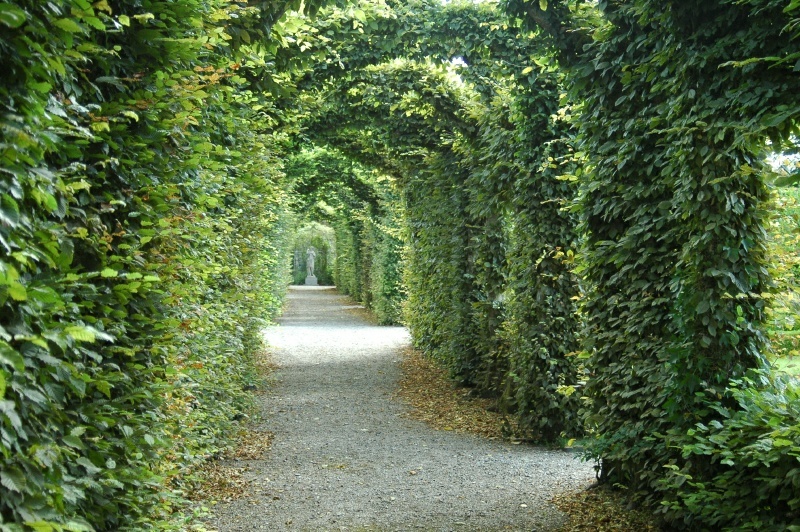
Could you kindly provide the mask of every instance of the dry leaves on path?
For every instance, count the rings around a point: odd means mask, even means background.
[[[245,478],[247,466],[241,462],[260,460],[270,447],[274,436],[271,432],[252,430],[242,427],[237,435],[235,445],[218,460],[210,461],[198,469],[198,476],[201,480],[192,493],[190,499],[197,501],[229,501],[244,497],[251,492],[251,482]]]
[[[570,522],[561,528],[561,532],[656,532],[661,529],[654,522],[654,517],[645,511],[637,510],[629,510],[625,508],[627,502],[621,493],[614,491],[607,487],[596,487],[596,488],[575,493],[567,493],[555,497],[552,502],[563,512],[569,516]]]
[[[494,400],[470,398],[468,389],[458,389],[448,377],[447,372],[417,350],[409,348],[403,351],[401,362],[402,375],[399,387],[399,397],[414,409],[407,415],[412,418],[429,423],[433,428],[480,435],[493,439],[501,439],[504,435],[503,426],[509,421],[499,413],[491,411],[495,406]],[[578,492],[564,493],[554,498],[553,503],[569,517],[569,522],[561,528],[561,532],[652,532],[660,530],[651,514],[641,511],[626,510],[626,502],[622,494],[603,487]]]
[[[402,375],[399,385],[398,397],[413,408],[407,416],[425,422],[437,429],[481,435],[491,439],[499,439],[503,437],[504,416],[491,410],[495,407],[493,400],[469,397],[469,389],[455,387],[446,372],[414,348],[407,348],[402,352],[401,365]]]
[[[252,482],[245,478],[247,467],[240,462],[259,460],[269,451],[275,434],[251,426],[252,422],[242,424],[233,439],[235,443],[218,459],[210,461],[199,468],[197,475],[200,480],[189,498],[195,501],[229,501],[245,497],[252,491]],[[271,355],[266,351],[260,351],[255,358],[255,366],[263,383],[262,387],[252,391],[257,395],[270,385],[274,373],[278,367],[273,361]]]
[[[243,476],[247,469],[243,467],[234,467],[222,464],[218,461],[212,461],[201,467],[198,472],[201,481],[190,494],[189,499],[197,502],[202,501],[227,502],[244,497],[247,493],[250,482]]]

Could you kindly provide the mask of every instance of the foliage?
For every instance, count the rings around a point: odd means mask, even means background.
[[[359,302],[366,303],[363,299],[365,284],[365,277],[369,277],[369,269],[364,269],[365,264],[364,255],[369,256],[371,246],[363,242],[366,237],[363,217],[351,216],[353,217],[340,219],[336,227],[336,238],[339,251],[337,255],[334,273],[335,284],[342,293],[350,296]]]
[[[352,211],[347,215],[342,215],[336,223],[337,233],[337,241],[343,244],[341,254],[337,257],[335,277],[337,286],[344,293],[352,296],[373,310],[379,323],[385,325],[398,324],[400,319],[400,307],[403,297],[400,282],[402,267],[400,260],[400,253],[402,243],[397,234],[399,230],[393,211],[397,207],[387,204],[384,213],[379,216],[370,215],[369,210]]]
[[[776,292],[768,312],[768,331],[771,341],[772,352],[770,358],[773,368],[798,375],[798,366],[800,359],[800,348],[798,330],[798,320],[800,316],[800,256],[800,189],[793,187],[775,189],[775,211],[769,227],[771,265],[776,286]]]
[[[478,357],[471,345],[472,333],[470,320],[473,298],[469,268],[468,245],[470,241],[470,229],[465,211],[466,195],[460,184],[465,177],[452,153],[448,159],[443,157],[430,161],[430,169],[421,171],[404,191],[404,214],[407,234],[406,267],[404,271],[404,284],[408,292],[404,320],[411,330],[413,345],[449,368],[453,377],[466,384],[472,384],[479,362]]]
[[[775,55],[788,45],[776,32],[785,16],[774,2],[719,2],[697,4],[645,2],[599,3],[599,17],[586,16],[586,8],[572,2],[549,2],[550,7],[510,2],[509,9],[550,32],[573,87],[572,96],[579,109],[577,124],[587,163],[581,186],[581,213],[586,240],[582,270],[588,285],[583,310],[587,318],[586,342],[591,354],[588,393],[592,400],[589,419],[598,436],[593,455],[603,460],[603,478],[639,489],[653,489],[672,453],[651,436],[670,427],[692,425],[714,415],[695,394],[706,389],[723,394],[729,377],[763,365],[765,298],[771,286],[765,265],[764,208],[767,194],[760,172],[760,149],[768,135],[778,144],[792,131],[789,73],[754,63],[734,65],[739,61],[762,54]]]
[[[388,180],[383,184],[384,189],[383,196],[386,204],[383,216],[374,221],[375,249],[372,254],[370,294],[369,300],[379,324],[384,325],[392,325],[401,323],[402,304],[405,299],[405,288],[402,284],[403,265],[402,258],[403,245],[401,223],[401,205],[394,184]]]
[[[277,256],[284,248],[276,139],[249,127],[269,121],[257,112],[261,102],[242,88],[225,26],[252,24],[262,11],[227,2],[176,2],[118,3],[66,1],[0,3],[1,63],[7,74],[2,85],[2,191],[0,323],[0,484],[0,527],[4,530],[114,530],[170,527],[166,515],[175,499],[163,481],[224,445],[226,429],[247,403],[242,388],[254,378],[247,371],[247,356],[260,346],[261,318],[278,309],[283,274]]]
[[[777,340],[778,361],[794,349],[795,302],[786,290],[775,297],[766,257],[771,244],[779,286],[795,285],[795,193],[789,188],[777,198],[784,210],[768,240],[764,150],[795,149],[800,110],[795,93],[800,3],[796,0],[715,0],[708,2],[507,0],[502,11],[492,3],[376,0],[324,7],[318,2],[195,0],[131,2],[0,2],[0,65],[7,74],[0,88],[0,442],[0,530],[81,530],[168,527],[167,515],[197,462],[222,450],[233,422],[247,409],[253,352],[261,348],[259,328],[280,309],[299,223],[323,223],[335,233],[334,265],[317,264],[342,290],[375,309],[384,323],[406,320],[416,344],[479,394],[497,397],[526,437],[550,440],[582,432],[581,397],[593,439],[589,455],[602,462],[602,478],[656,502],[667,499],[665,516],[674,523],[716,525],[724,520],[708,502],[729,493],[726,520],[776,527],[794,520],[795,502],[787,502],[769,519],[761,502],[794,471],[786,462],[796,438],[795,387],[778,383],[779,393],[739,380],[765,364],[766,330]]]
[[[579,415],[581,388],[579,332],[582,324],[577,308],[580,292],[580,281],[574,272],[577,256],[578,238],[575,215],[569,210],[575,198],[576,186],[570,175],[576,171],[570,130],[559,107],[560,85],[552,75],[540,73],[535,87],[517,88],[507,116],[497,113],[488,114],[509,121],[510,130],[497,126],[485,129],[481,137],[494,163],[492,181],[502,183],[508,180],[510,213],[509,248],[507,253],[505,314],[501,332],[508,354],[508,375],[503,390],[505,407],[517,414],[519,427],[535,437],[553,441],[565,435],[577,436],[583,433],[583,422]]]
[[[733,406],[712,397],[706,399],[718,416],[707,424],[699,423],[684,433],[675,429],[666,435],[667,444],[680,450],[680,459],[667,465],[668,473],[660,482],[659,489],[664,495],[663,510],[677,524],[690,529],[707,528],[722,530],[792,530],[800,526],[800,465],[797,458],[800,454],[800,391],[797,381],[776,375],[770,382],[763,378],[733,380],[729,389]]]
[[[399,250],[402,244],[397,236],[396,205],[391,178],[349,159],[335,149],[314,147],[301,150],[290,159],[287,169],[289,176],[293,181],[293,208],[300,215],[313,219],[312,226],[320,227],[320,223],[329,224],[334,230],[329,242],[317,242],[321,249],[327,247],[335,250],[332,263],[326,266],[330,271],[331,279],[341,292],[351,296],[372,308],[382,324],[398,324],[401,298]],[[305,272],[305,253],[306,245],[302,243],[299,257],[300,269]],[[303,273],[294,282],[303,283]],[[324,285],[329,281],[327,277],[318,281]],[[302,227],[296,238],[302,240]]]
[[[0,519],[7,530],[22,529],[22,524],[73,529],[120,527],[143,518],[158,504],[155,493],[159,484],[150,467],[163,443],[164,432],[151,426],[161,421],[157,399],[163,377],[164,353],[154,349],[150,337],[158,326],[149,319],[157,302],[155,267],[148,269],[144,237],[121,225],[128,218],[130,225],[152,224],[158,213],[170,209],[163,189],[144,199],[145,171],[163,167],[157,153],[139,162],[118,143],[129,128],[145,130],[165,117],[144,103],[144,110],[115,101],[115,85],[93,85],[109,66],[104,54],[115,53],[91,43],[92,32],[121,26],[126,20],[87,5],[59,4],[49,11],[32,4],[4,5],[3,60],[12,84],[4,84],[3,155],[3,264],[5,289],[3,299],[3,445],[2,482],[5,494],[0,505]],[[152,215],[137,219],[138,205],[147,205]],[[144,29],[136,19],[132,37]],[[32,61],[32,54],[40,55],[44,61]],[[92,70],[81,64],[92,59]]]
[[[581,431],[578,415],[576,336],[579,325],[576,308],[577,280],[561,257],[574,256],[574,219],[562,210],[572,199],[574,185],[555,178],[568,169],[552,163],[565,147],[563,127],[555,120],[560,100],[557,77],[547,73],[548,61],[529,33],[501,18],[492,6],[461,3],[442,5],[421,2],[397,7],[390,13],[363,8],[366,21],[358,33],[348,31],[349,24],[335,21],[345,14],[335,10],[322,25],[329,35],[342,32],[346,45],[337,47],[339,69],[333,60],[315,67],[308,79],[327,80],[309,129],[315,140],[334,145],[346,155],[396,176],[405,196],[404,222],[406,226],[405,287],[408,294],[405,316],[416,345],[448,367],[455,378],[487,395],[505,394],[508,411],[519,416],[531,437],[550,440]],[[341,233],[340,240],[352,240],[351,234],[369,235],[369,229],[359,224],[357,229]],[[339,258],[352,267],[366,258],[344,255]],[[394,43],[377,51],[364,45],[373,41]],[[513,316],[505,315],[504,301],[512,295]],[[509,266],[516,269],[513,285],[509,285]],[[525,269],[522,265],[530,262],[548,267]],[[389,52],[406,57],[388,62]],[[532,305],[529,297],[550,299]],[[543,146],[531,154],[530,144]],[[551,254],[557,258],[538,260]]]

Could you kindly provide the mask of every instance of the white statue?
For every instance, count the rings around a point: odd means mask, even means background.
[[[315,259],[316,255],[315,249],[313,247],[309,247],[307,251],[307,259],[306,263],[307,267],[307,276],[314,276]]]

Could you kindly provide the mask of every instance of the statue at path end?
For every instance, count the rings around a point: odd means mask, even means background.
[[[309,247],[307,251],[307,259],[306,263],[307,267],[307,275],[313,278],[314,274],[315,261],[316,253],[313,247]]]
[[[305,280],[305,284],[309,286],[317,286],[317,279],[314,274],[316,251],[313,246],[307,249],[306,265],[307,271],[307,276]]]

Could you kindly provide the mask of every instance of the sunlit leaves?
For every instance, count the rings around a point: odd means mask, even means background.
[[[253,115],[246,91],[230,96],[244,82],[226,44],[226,31],[210,15],[240,8],[227,2],[149,2],[145,13],[105,2],[70,1],[0,3],[0,27],[5,28],[1,61],[5,74],[2,86],[3,181],[0,187],[0,304],[3,318],[0,324],[0,432],[5,489],[0,508],[5,524],[57,530],[90,529],[70,516],[83,515],[99,530],[142,526],[167,529],[166,512],[176,499],[162,483],[160,472],[175,469],[170,452],[181,454],[187,466],[225,442],[224,427],[244,405],[243,382],[250,377],[247,356],[259,347],[260,318],[278,309],[282,276],[280,214],[276,146],[260,118]],[[174,420],[163,400],[192,379],[198,412],[218,412],[189,420],[193,428]],[[187,352],[198,358],[174,373],[180,355]],[[202,334],[182,325],[196,319]],[[214,395],[222,390],[229,392],[227,400]],[[167,435],[184,434],[191,443]],[[23,483],[13,475],[24,469]],[[196,373],[194,363],[208,369]]]

